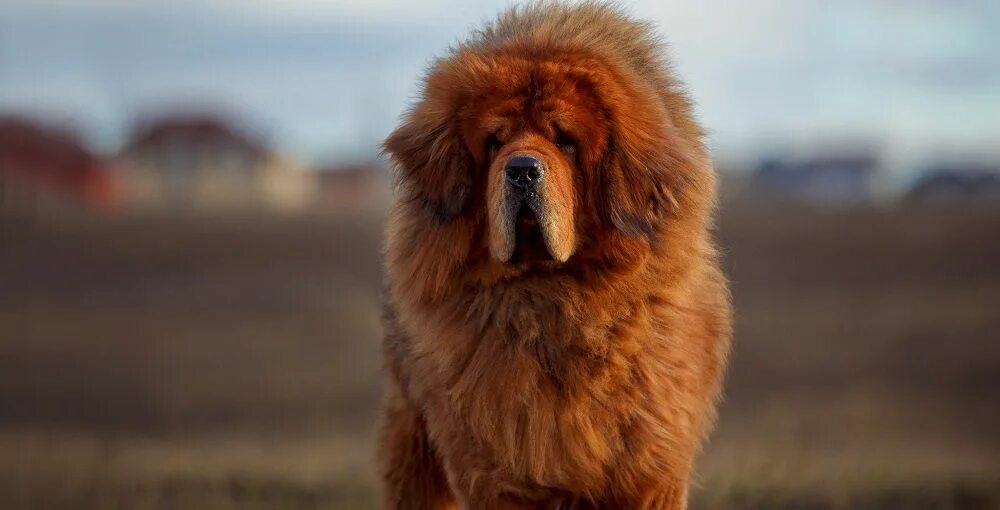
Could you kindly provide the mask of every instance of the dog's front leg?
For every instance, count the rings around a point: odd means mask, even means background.
[[[449,488],[438,456],[426,433],[422,415],[402,397],[397,388],[392,388],[388,392],[383,404],[382,425],[379,438],[379,467],[382,480],[382,500],[384,510],[457,510],[457,504]]]

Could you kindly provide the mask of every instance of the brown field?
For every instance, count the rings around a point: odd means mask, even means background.
[[[345,216],[340,218],[0,220],[0,509],[86,509],[373,508],[372,431],[379,392],[379,217]],[[728,208],[720,229],[737,305],[736,346],[719,428],[700,463],[695,509],[1000,509],[1000,212],[908,209],[827,211],[788,207]]]

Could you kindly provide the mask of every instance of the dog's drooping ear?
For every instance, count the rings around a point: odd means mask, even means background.
[[[626,234],[634,236],[651,236],[655,234],[658,224],[669,210],[677,205],[669,186],[669,174],[664,167],[664,163],[640,154],[630,154],[625,150],[620,150],[616,153],[612,152],[604,176],[608,219],[614,227]]]
[[[440,221],[448,221],[462,212],[469,195],[472,184],[471,167],[471,156],[455,130],[454,123],[444,115],[432,115],[426,102],[416,106],[407,116],[402,125],[387,138],[383,145],[383,150],[392,157],[396,167],[399,184],[409,193],[412,200],[416,200]]]
[[[615,228],[629,235],[652,237],[656,235],[662,223],[671,214],[677,213],[688,207],[685,198],[690,192],[689,187],[697,185],[698,162],[689,155],[688,148],[676,143],[669,126],[657,126],[642,133],[631,133],[613,138],[606,159],[603,177],[607,218]],[[642,127],[640,122],[633,122],[630,127],[621,126],[617,129],[625,131]]]
[[[691,172],[698,172],[688,147],[684,146],[683,137],[678,135],[676,127],[672,125],[669,112],[662,95],[653,87],[635,85],[633,81],[624,78],[627,72],[611,67],[603,73],[590,72],[588,76],[605,107],[611,135],[601,162],[600,185],[603,196],[602,216],[612,227],[629,236],[655,237],[661,229],[664,219],[670,214],[684,208],[683,199]]]

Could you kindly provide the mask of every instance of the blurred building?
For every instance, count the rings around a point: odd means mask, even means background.
[[[112,208],[116,201],[116,190],[112,173],[105,161],[88,151],[74,134],[67,130],[56,128],[22,117],[7,116],[0,118],[0,209],[18,209],[28,213],[30,209],[80,208],[104,210]]]
[[[224,119],[209,115],[165,116],[142,124],[134,130],[120,156],[119,163],[125,204],[133,209],[172,212],[242,212],[254,210],[273,212],[294,212],[306,210],[312,206],[316,184],[315,175],[307,169],[280,155],[262,142]]]
[[[1000,206],[1000,166],[972,163],[966,164],[940,163],[930,167],[918,177],[907,196],[907,200],[921,202],[957,202],[987,204]]]
[[[389,170],[383,166],[375,163],[361,163],[348,165],[323,167],[317,174],[320,183],[317,203],[320,208],[340,210],[362,210],[369,209],[380,210],[386,207],[391,197],[392,188]]]
[[[847,152],[828,155],[807,156],[800,158],[770,158],[762,161],[754,173],[752,180],[754,189],[776,196],[815,202],[854,204],[870,201],[872,197],[874,181],[879,169],[878,161],[873,153],[863,152]]]

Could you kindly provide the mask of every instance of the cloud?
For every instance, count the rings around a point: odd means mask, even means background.
[[[134,113],[162,103],[191,98],[227,102],[273,126],[274,137],[310,156],[373,146],[376,139],[389,130],[416,90],[418,76],[428,61],[506,5],[506,1],[334,2],[323,0],[180,0],[158,3],[123,0],[6,0],[0,23],[0,109],[63,110],[107,133],[120,132]],[[983,0],[959,0],[953,3],[893,0],[761,0],[743,3],[726,0],[641,0],[624,3],[636,16],[653,21],[667,40],[678,71],[688,82],[716,147],[749,146],[764,137],[803,137],[862,132],[894,139],[947,141],[1000,133],[1000,9]]]

